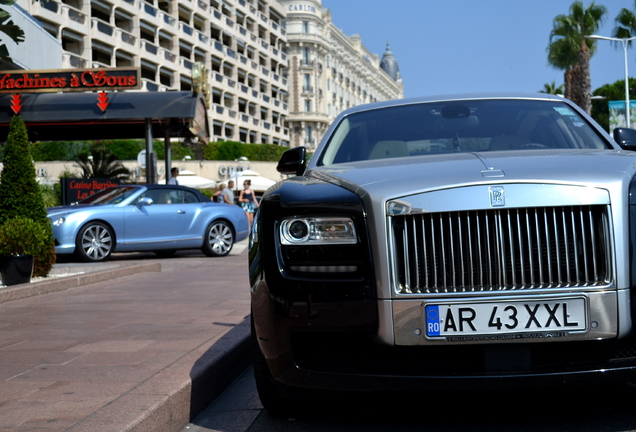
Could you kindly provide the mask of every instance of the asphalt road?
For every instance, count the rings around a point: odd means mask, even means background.
[[[368,395],[349,394],[315,402],[310,412],[294,418],[273,417],[262,408],[257,395],[252,368],[249,368],[220,396],[181,432],[208,432],[212,431],[235,432],[386,432],[412,432],[424,430],[428,432],[478,432],[529,431],[563,432],[636,431],[636,388],[627,386],[607,388],[585,387],[570,389],[512,390],[497,392],[468,392],[419,394],[407,393]]]

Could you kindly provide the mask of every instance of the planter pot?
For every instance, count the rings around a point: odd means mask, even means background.
[[[9,286],[18,284],[29,283],[31,279],[33,271],[34,257],[30,255],[14,255],[10,256],[4,256],[0,257],[0,275],[3,285]]]

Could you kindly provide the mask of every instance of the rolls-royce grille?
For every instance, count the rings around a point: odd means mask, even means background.
[[[609,220],[606,205],[574,206],[430,213],[391,217],[392,235],[392,252],[397,292],[404,294],[415,293],[455,293],[485,291],[523,290],[545,288],[606,286],[611,280]]]

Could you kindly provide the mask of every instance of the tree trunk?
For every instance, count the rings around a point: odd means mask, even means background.
[[[582,40],[579,53],[579,63],[565,73],[565,97],[578,105],[589,114],[591,113],[591,86],[589,64],[590,57],[589,50],[584,40]]]

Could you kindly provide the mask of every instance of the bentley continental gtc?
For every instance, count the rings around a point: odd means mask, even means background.
[[[235,242],[245,239],[248,233],[248,221],[240,206],[214,203],[198,190],[181,186],[147,185],[121,185],[102,190],[73,205],[49,208],[48,217],[52,222],[56,254],[74,256],[82,261],[95,262],[105,260],[114,252],[128,252],[151,251],[160,256],[168,256],[181,249],[199,249],[208,256],[225,256],[230,252]]]

